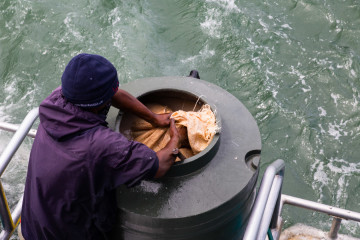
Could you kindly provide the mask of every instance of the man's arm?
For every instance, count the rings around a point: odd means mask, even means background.
[[[140,117],[156,126],[166,127],[170,125],[170,140],[165,147],[157,152],[156,153],[159,160],[159,167],[156,173],[154,178],[159,178],[163,176],[170,168],[174,163],[177,156],[174,154],[173,150],[180,147],[182,143],[186,137],[186,129],[181,127],[179,132],[176,127],[174,119],[170,119],[170,114],[156,114],[151,111],[143,104],[136,98],[127,92],[123,90],[119,90],[112,99],[112,105],[125,111],[128,111]]]
[[[156,114],[151,111],[143,104],[136,98],[129,93],[124,90],[119,89],[117,93],[113,96],[112,101],[112,105],[117,108],[121,109],[125,111],[128,111],[149,122],[155,126],[163,127],[168,126],[169,126],[170,122],[169,118],[171,114]]]

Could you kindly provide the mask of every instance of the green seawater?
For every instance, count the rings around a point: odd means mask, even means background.
[[[198,69],[201,78],[224,88],[240,100],[251,112],[258,124],[262,139],[261,174],[270,163],[277,159],[283,159],[286,163],[285,178],[283,193],[355,211],[360,212],[360,116],[359,112],[360,82],[360,0],[192,0],[134,0],[130,1],[100,0],[1,0],[0,8],[0,121],[19,124],[31,108],[36,107],[55,88],[60,85],[60,78],[67,63],[75,55],[83,52],[103,55],[116,66],[121,85],[144,77],[187,75],[191,69]],[[16,155],[2,179],[12,208],[23,191],[26,174],[27,162],[32,140],[27,139]],[[286,206],[283,212],[284,228],[299,222],[326,230],[330,229],[331,219],[326,215]],[[360,238],[360,224],[344,220],[340,232]],[[12,134],[0,131],[0,151],[4,149]],[[242,117],[234,114],[234,119]]]

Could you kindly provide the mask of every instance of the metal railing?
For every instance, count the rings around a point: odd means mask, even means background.
[[[338,233],[342,219],[351,220],[360,222],[360,213],[347,210],[319,203],[303,199],[281,194],[281,190],[284,176],[285,165],[283,160],[277,160],[268,166],[263,176],[255,203],[253,207],[245,233],[243,240],[264,240],[268,234],[269,238],[279,239],[281,231],[282,225],[281,213],[284,205],[286,204],[311,210],[328,214],[333,217],[332,225],[328,235],[330,239],[337,239]]]
[[[11,131],[16,131],[12,138],[2,153],[0,157],[0,177],[2,176],[12,158],[23,141],[26,136],[30,136],[34,137],[37,131],[31,130],[31,128],[38,116],[38,107],[29,112],[19,127],[15,125],[3,123],[0,124],[0,129]],[[12,213],[10,211],[3,187],[0,179],[0,214],[2,222],[3,228],[4,228],[0,234],[0,240],[9,239],[19,222],[22,206],[22,201],[23,197],[21,197]]]
[[[11,132],[16,132],[19,128],[20,125],[12,124],[4,122],[0,122],[0,129],[3,130]],[[28,133],[27,132],[27,136],[34,138],[35,138],[36,134],[37,131],[34,129],[30,129]]]
[[[280,209],[280,214],[284,204],[288,204],[294,206],[303,208],[327,214],[333,217],[332,225],[330,230],[328,234],[329,238],[334,239],[338,238],[338,231],[339,231],[342,219],[355,221],[360,223],[360,213],[331,206],[299,198],[293,197],[288,195],[282,194],[281,198]]]
[[[275,221],[275,226],[270,227],[275,229],[276,225],[276,221],[278,221],[273,218],[277,217],[279,211],[281,191],[285,168],[285,164],[283,160],[277,160],[268,166],[263,176],[255,203],[253,207],[245,233],[243,240],[252,240],[259,239],[263,240],[266,237],[270,224],[273,226]]]

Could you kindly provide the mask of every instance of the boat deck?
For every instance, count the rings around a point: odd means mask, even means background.
[[[332,240],[335,238],[330,238],[328,233],[310,226],[305,225],[301,224],[297,224],[295,225],[290,227],[284,230],[283,231],[280,236],[279,240]],[[360,240],[360,238],[356,238],[352,237],[346,235],[338,234],[336,240]]]

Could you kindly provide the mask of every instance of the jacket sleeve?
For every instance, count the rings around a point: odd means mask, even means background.
[[[100,139],[101,139],[102,145],[100,152],[102,152],[102,161],[105,161],[105,165],[111,175],[110,179],[112,187],[117,187],[123,184],[127,185],[129,187],[135,186],[145,179],[150,179],[154,177],[159,167],[159,161],[155,152],[143,144],[138,142],[129,140],[121,134],[110,130],[102,131]]]

